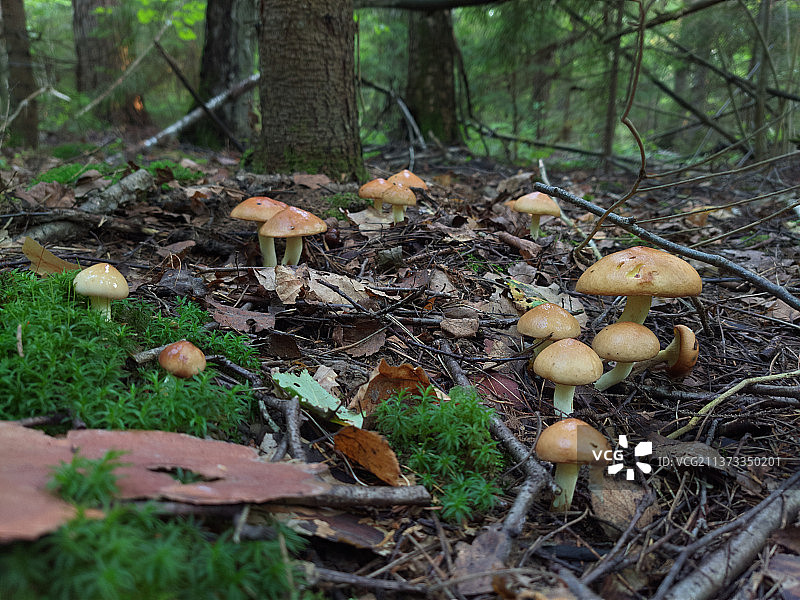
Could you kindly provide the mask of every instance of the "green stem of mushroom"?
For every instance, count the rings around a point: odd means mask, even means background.
[[[539,225],[541,216],[539,215],[531,215],[531,221],[529,231],[530,229],[530,234],[533,239],[537,239],[540,236],[541,232]]]
[[[274,241],[274,238],[260,235],[258,237],[264,267],[274,267],[278,265]]]
[[[90,296],[90,309],[100,312],[104,315],[106,321],[111,321],[111,299],[107,298],[100,297],[94,296]]]
[[[594,385],[597,390],[602,391],[624,380],[630,373],[633,367],[634,363],[630,362],[617,362],[613,369],[605,373],[596,381]]]
[[[580,465],[572,463],[561,463],[556,465],[554,477],[554,481],[561,491],[553,499],[551,506],[551,511],[565,511],[569,509],[573,498],[576,485],[578,480]]]
[[[303,243],[301,235],[294,237],[286,238],[286,247],[282,263],[284,265],[298,265],[302,252]]]
[[[680,347],[680,337],[675,336],[668,346],[657,353],[653,360],[655,363],[666,362],[670,366],[674,365],[677,361],[679,357]]]
[[[555,389],[553,399],[553,404],[556,416],[563,418],[572,414],[573,410],[573,401],[575,385],[555,384]]]
[[[552,344],[556,340],[548,339],[538,339],[536,345],[533,350],[533,354],[534,358],[539,355],[539,353]]]
[[[625,307],[618,320],[620,322],[624,321],[642,324],[648,315],[651,304],[652,296],[628,296]]]
[[[373,200],[373,207],[376,212],[381,213],[383,209],[383,203],[382,199],[376,198],[374,199]]]
[[[392,215],[394,223],[399,223],[403,221],[405,217],[405,205],[392,205]]]

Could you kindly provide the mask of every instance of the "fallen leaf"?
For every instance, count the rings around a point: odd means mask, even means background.
[[[30,237],[25,237],[22,246],[22,250],[25,255],[31,262],[31,271],[39,275],[45,275],[55,273],[60,273],[72,270],[82,270],[79,265],[61,259],[56,256]]]
[[[336,381],[337,375],[336,371],[332,368],[324,365],[320,365],[315,372],[313,376],[314,380],[318,382],[328,393],[332,393],[334,388],[338,388],[339,385]]]
[[[525,411],[529,410],[518,384],[516,380],[507,375],[500,373],[485,373],[487,374],[476,375],[471,378],[471,381],[481,395],[486,396],[501,401],[510,403],[516,410]]]
[[[338,326],[334,329],[333,338],[345,352],[355,357],[368,356],[376,353],[384,346],[386,338],[385,328],[379,321],[371,319],[356,319],[349,323],[347,327]]]
[[[275,276],[275,291],[283,304],[294,304],[303,288],[303,280],[299,275],[299,273],[289,267],[280,265],[274,268]]]
[[[391,212],[383,212],[379,213],[371,207],[357,212],[347,212],[346,214],[349,220],[358,227],[360,233],[367,238],[377,237],[390,228],[393,224],[393,220]]]
[[[351,426],[347,426],[334,435],[334,448],[349,458],[355,461],[383,481],[392,486],[400,486],[402,482],[399,463],[395,454],[384,437],[374,432]]]
[[[491,593],[493,589],[491,573],[496,570],[503,569],[511,548],[511,539],[503,530],[501,525],[494,524],[476,536],[472,543],[458,542],[455,547],[456,555],[453,568],[452,577],[457,580],[463,577],[464,581],[458,584],[458,591],[463,595],[468,596]],[[474,573],[488,573],[482,577],[474,577]]]
[[[592,509],[602,528],[611,539],[616,540],[629,525],[636,512],[637,504],[646,494],[646,489],[634,482],[619,478],[603,477],[601,485],[589,485],[592,502]],[[644,512],[637,522],[637,527],[641,528],[647,526],[655,519],[659,512],[657,503],[652,503]]]
[[[211,318],[222,326],[244,333],[257,333],[266,330],[273,329],[275,325],[275,316],[270,313],[259,312],[240,309],[224,305],[207,296],[207,303],[214,308],[211,312]]]
[[[306,369],[299,374],[274,372],[271,378],[279,387],[287,393],[297,397],[303,406],[316,412],[324,418],[343,424],[350,424],[361,426],[363,422],[363,416],[344,407],[341,400],[327,391],[309,374]]]
[[[323,174],[316,174],[296,173],[292,175],[293,182],[297,185],[301,185],[310,189],[318,189],[318,188],[330,185],[332,182],[330,178]]]
[[[186,240],[178,242],[162,247],[157,247],[154,251],[163,258],[173,254],[183,258],[190,248],[191,248],[197,244],[194,240]]]
[[[423,368],[406,363],[395,367],[388,364],[384,358],[373,371],[368,382],[361,386],[350,403],[349,408],[353,411],[359,412],[366,417],[372,414],[376,407],[394,394],[401,390],[407,390],[411,392],[417,392],[420,386],[424,388],[430,386],[430,381]]]
[[[479,320],[474,318],[443,318],[440,324],[441,329],[455,338],[465,338],[474,337],[478,332],[480,325]]]
[[[782,553],[777,553],[770,558],[766,573],[772,580],[779,583],[781,594],[784,600],[800,600],[800,556],[793,555]]]

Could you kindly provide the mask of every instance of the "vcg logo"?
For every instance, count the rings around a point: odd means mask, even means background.
[[[593,450],[594,459],[599,461],[602,458],[606,461],[611,463],[608,468],[609,475],[615,475],[626,469],[626,480],[633,480],[635,471],[632,467],[625,468],[623,450],[628,450],[629,446],[626,435],[619,435],[619,449],[602,451]],[[638,443],[634,449],[634,459],[651,455],[652,453],[652,442],[648,441]],[[636,466],[643,474],[649,474],[652,470],[652,466],[645,462],[634,460]]]

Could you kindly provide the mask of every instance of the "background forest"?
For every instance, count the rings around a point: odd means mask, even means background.
[[[636,54],[637,26],[642,8],[645,29],[641,71],[629,115],[651,156],[688,160],[738,142],[739,156],[786,152],[796,137],[800,4],[789,1],[749,1],[653,2],[644,7],[635,2],[570,0],[561,2],[512,1],[493,3],[359,0],[353,13],[356,25],[355,52],[359,133],[367,154],[377,145],[411,139],[418,143],[465,144],[471,152],[525,165],[558,149],[578,151],[576,156],[638,158],[635,144],[620,120]],[[281,2],[261,2],[260,11],[255,0],[214,0],[210,2],[74,0],[3,0],[4,59],[0,73],[0,101],[11,122],[4,144],[7,148],[78,141],[107,144],[116,139],[146,137],[184,116],[198,104],[170,67],[170,60],[204,101],[258,71],[258,35],[284,8]],[[260,132],[261,108],[255,88],[219,112],[241,149],[252,147]],[[181,133],[181,139],[202,146],[231,145],[231,139],[207,121]],[[407,106],[419,129],[410,126],[402,110]],[[439,10],[404,10],[432,6]],[[259,170],[274,170],[262,162]]]

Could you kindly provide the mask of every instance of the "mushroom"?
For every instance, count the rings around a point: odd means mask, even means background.
[[[658,353],[660,347],[658,339],[655,334],[646,327],[637,323],[629,322],[618,322],[605,327],[598,332],[592,343],[592,348],[601,358],[616,361],[615,367],[601,376],[595,383],[595,389],[602,391],[625,379],[630,373],[635,362],[652,358]]]
[[[373,206],[374,210],[380,213],[382,211],[383,199],[383,192],[390,188],[393,185],[385,179],[381,178],[376,178],[362,185],[359,189],[358,193],[359,197],[373,201]]]
[[[160,366],[170,373],[177,377],[184,378],[190,378],[204,370],[206,366],[206,359],[204,353],[198,348],[186,339],[167,345],[160,353],[158,358]]]
[[[416,196],[410,188],[398,183],[393,183],[390,187],[385,190],[382,195],[382,201],[392,205],[392,215],[394,223],[399,223],[403,221],[405,217],[405,210],[406,206],[413,206],[417,204]]]
[[[595,352],[587,345],[577,340],[569,338],[557,341],[541,351],[534,361],[533,367],[536,374],[554,383],[555,387],[553,402],[555,414],[562,417],[570,415],[573,411],[573,398],[576,385],[586,385],[594,382],[603,374],[603,367],[602,362]]]
[[[605,436],[584,421],[574,418],[566,418],[548,427],[540,435],[535,447],[535,451],[539,459],[556,464],[554,480],[560,491],[553,500],[550,510],[567,511],[571,505],[581,464],[590,464],[593,470],[609,462],[607,453],[611,448]]]
[[[101,312],[107,321],[111,321],[111,308],[110,304],[112,299],[121,299],[127,297],[129,293],[129,288],[125,279],[119,271],[111,265],[106,263],[98,263],[83,270],[75,276],[73,283],[74,289],[77,294],[90,297],[90,309]]]
[[[535,239],[540,236],[541,232],[539,226],[541,216],[546,215],[560,217],[561,211],[557,203],[549,196],[540,192],[533,192],[524,195],[514,201],[511,207],[514,211],[530,214],[531,217],[530,230],[531,237]]]
[[[699,345],[693,331],[685,325],[677,325],[673,328],[674,337],[664,350],[659,351],[648,364],[667,363],[666,373],[673,377],[685,377],[692,369],[699,358]]]
[[[295,207],[288,207],[274,215],[271,219],[264,223],[259,230],[259,235],[272,238],[286,238],[286,247],[282,264],[287,265],[297,265],[302,253],[302,237],[327,232],[327,226],[323,220],[311,213]]]
[[[424,180],[423,180],[408,169],[404,169],[404,170],[389,177],[387,181],[390,183],[397,183],[410,188],[418,188],[426,191],[428,187]]]
[[[247,199],[238,204],[230,213],[231,217],[243,220],[254,221],[262,224],[272,218],[274,215],[288,207],[285,203],[263,196],[255,196]],[[272,267],[277,266],[277,259],[275,249],[274,240],[272,237],[264,236],[259,232],[258,238],[262,257],[263,266],[268,267]]]
[[[627,296],[626,305],[618,321],[628,321],[642,324],[648,314],[652,297],[683,297],[700,295],[702,287],[702,281],[696,270],[684,260],[664,251],[646,247],[638,246],[613,253],[601,259],[585,271],[577,281],[576,291],[587,294],[618,296]]]
[[[556,304],[548,302],[543,302],[524,313],[517,322],[517,331],[522,335],[532,337],[541,342],[534,349],[534,356],[538,356],[541,351],[555,341],[567,338],[576,338],[580,333],[580,325],[577,319],[567,311]]]

